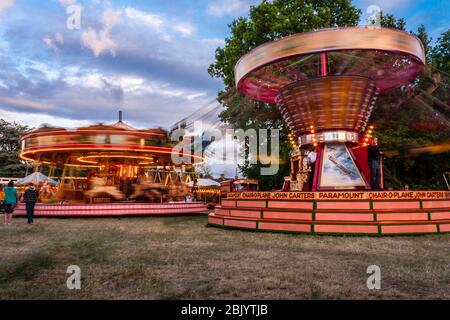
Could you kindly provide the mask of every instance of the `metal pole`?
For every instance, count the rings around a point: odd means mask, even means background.
[[[384,188],[384,177],[383,162],[383,158],[381,154],[379,158],[380,166],[380,186],[383,191]]]

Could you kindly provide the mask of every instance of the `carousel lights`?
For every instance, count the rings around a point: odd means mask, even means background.
[[[369,142],[373,136],[374,126],[372,125],[370,125],[368,130],[366,132],[363,139],[363,146],[366,147],[369,143]]]
[[[33,150],[26,150],[21,153],[20,156],[21,159],[31,161],[36,161],[36,159],[28,157],[28,155],[36,155],[40,153],[46,152],[63,151],[76,151],[85,150],[96,149],[96,145],[86,145],[81,148],[71,147],[59,147],[41,148]],[[148,146],[144,147],[136,148],[131,146],[130,149],[122,148],[111,147],[105,148],[100,148],[101,150],[116,151],[123,151],[144,152],[151,152],[161,154],[173,154],[177,153],[171,148],[167,147],[151,147]],[[194,158],[202,160],[200,163],[204,163],[205,161],[204,157],[195,154],[185,153],[182,149],[179,153],[184,155],[188,155]],[[47,162],[50,164],[52,162]]]
[[[317,137],[315,132],[314,127],[312,124],[310,127],[310,131],[312,136],[313,146],[316,147],[317,145]]]
[[[73,167],[90,168],[101,168],[105,166],[96,165],[92,165],[84,164],[86,165],[80,164],[66,164],[63,166],[69,167]]]
[[[294,137],[296,137],[291,133],[288,134],[288,135],[292,148],[295,148],[293,149],[297,148],[297,144]]]
[[[86,163],[98,164],[98,161],[88,160],[89,159],[97,159],[106,158],[108,159],[112,158],[129,159],[139,159],[146,160],[145,164],[152,163],[153,161],[153,157],[141,156],[136,156],[116,155],[94,155],[90,156],[83,156],[76,159],[81,162]]]
[[[119,165],[119,175],[120,177],[135,178],[138,176],[138,166],[132,165]]]

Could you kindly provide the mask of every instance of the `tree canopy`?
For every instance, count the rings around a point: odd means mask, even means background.
[[[0,119],[0,177],[23,177],[26,171],[25,164],[21,161],[19,157],[20,147],[19,139],[21,135],[29,130],[29,127],[20,125],[16,123],[12,123],[8,122],[3,119]]]

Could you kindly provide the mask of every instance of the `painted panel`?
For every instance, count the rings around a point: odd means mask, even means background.
[[[278,223],[274,223],[260,222],[258,226],[259,230],[269,230],[284,231],[305,232],[311,232],[311,226],[308,224],[294,224]]]

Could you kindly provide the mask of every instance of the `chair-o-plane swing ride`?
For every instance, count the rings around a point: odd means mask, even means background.
[[[235,66],[236,89],[254,100],[277,104],[291,132],[290,137],[294,149],[291,154],[291,176],[286,178],[285,184],[290,191],[254,192],[237,192],[228,194],[208,217],[208,225],[251,230],[323,234],[381,235],[438,233],[450,232],[450,191],[393,191],[371,190],[367,146],[373,142],[373,128],[368,122],[378,96],[389,90],[406,85],[420,74],[425,64],[424,46],[418,38],[406,32],[387,28],[349,27],[324,29],[292,35],[257,47],[241,58]]]

